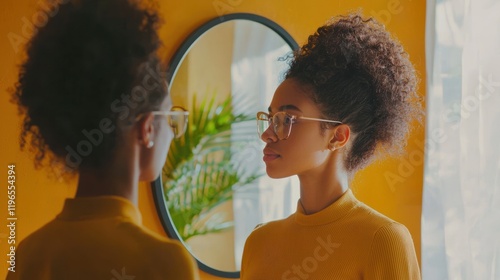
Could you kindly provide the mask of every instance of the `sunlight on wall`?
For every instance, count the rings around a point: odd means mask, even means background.
[[[164,44],[161,55],[166,61],[171,57],[176,49],[189,34],[206,21],[228,13],[244,12],[257,14],[269,18],[283,27],[301,44],[307,40],[307,36],[313,32],[331,16],[357,10],[362,7],[365,15],[375,16],[386,23],[387,29],[398,37],[409,53],[412,61],[421,77],[420,94],[424,97],[425,81],[425,57],[424,53],[425,17],[425,1],[398,0],[350,1],[333,1],[313,0],[304,2],[298,0],[254,1],[244,1],[216,0],[212,1],[199,1],[194,5],[189,1],[160,1],[160,13],[165,19],[165,24],[159,32]],[[0,163],[4,171],[8,164],[15,164],[18,172],[17,185],[16,212],[19,218],[16,234],[17,242],[55,217],[62,207],[64,199],[74,194],[74,180],[68,183],[58,182],[47,178],[45,170],[34,170],[29,154],[19,151],[20,120],[15,106],[9,102],[8,90],[14,83],[17,77],[17,67],[22,59],[22,50],[20,46],[29,38],[32,31],[27,23],[37,19],[37,11],[41,2],[32,0],[21,0],[17,1],[0,1],[1,20],[0,33],[4,39],[0,41],[0,60],[2,64],[0,71],[0,105],[2,132],[0,139],[1,154]],[[409,159],[408,155],[421,150],[419,145],[424,139],[424,128],[417,128],[408,139],[407,155],[400,159],[386,160],[363,170],[357,177],[354,183],[357,197],[367,204],[390,217],[406,225],[412,234],[418,255],[420,258],[420,223],[423,169],[422,163]],[[141,184],[139,203],[144,225],[165,236],[156,212],[149,184]],[[1,255],[6,259],[7,249],[7,230],[5,226],[0,232]],[[6,207],[7,197],[5,193],[0,195],[0,207]],[[2,260],[0,279],[5,277],[7,263]],[[201,272],[201,279],[220,279]],[[392,173],[398,180],[387,180],[388,171]],[[1,210],[0,219],[6,222],[6,211]],[[12,43],[11,38],[17,38],[17,43]],[[41,22],[36,22],[37,26],[41,26]]]

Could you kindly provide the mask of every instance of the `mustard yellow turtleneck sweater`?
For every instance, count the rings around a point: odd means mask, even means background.
[[[356,199],[349,189],[342,197],[322,211],[311,215],[306,215],[298,202],[297,211],[286,219],[270,222],[255,229],[247,239],[244,250],[241,272],[241,280],[298,280],[309,279],[314,280],[353,279],[407,280],[420,279],[420,273],[413,242],[410,234],[406,227],[382,215]]]
[[[17,249],[15,272],[9,272],[7,280],[94,280],[102,279],[129,280],[180,279],[184,280],[199,279],[196,263],[189,253],[180,243],[154,233],[142,226],[140,213],[136,206],[124,198],[113,196],[67,199],[62,212],[53,220],[23,240]]]

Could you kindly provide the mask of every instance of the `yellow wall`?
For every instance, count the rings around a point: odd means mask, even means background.
[[[386,22],[388,30],[397,36],[410,54],[412,60],[421,76],[420,94],[424,96],[425,80],[424,32],[425,28],[425,1],[401,0],[354,0],[346,1],[312,0],[307,1],[291,0],[258,1],[246,0],[223,0],[203,1],[161,1],[160,8],[166,23],[160,33],[165,44],[161,54],[167,61],[189,33],[208,20],[227,13],[244,12],[253,13],[264,16],[276,22],[287,30],[300,44],[304,43],[308,35],[331,16],[348,12],[362,7],[365,14],[373,15]],[[17,116],[17,110],[9,101],[7,89],[15,82],[17,67],[22,58],[21,51],[16,53],[8,38],[8,34],[16,34],[18,38],[29,37],[28,30],[23,30],[23,18],[31,20],[40,4],[38,0],[8,0],[0,2],[0,63],[0,120],[2,131],[0,138],[0,165],[5,175],[0,175],[0,179],[6,181],[7,164],[15,164],[17,173],[16,182],[17,186],[16,213],[18,218],[16,238],[18,242],[52,218],[60,211],[64,198],[74,194],[74,182],[67,184],[48,179],[45,172],[35,170],[28,155],[19,151],[18,144],[20,120]],[[354,182],[356,194],[363,201],[383,213],[407,226],[413,235],[418,255],[420,256],[420,222],[423,173],[422,158],[423,128],[418,128],[410,135],[407,155],[400,159],[387,160],[374,165],[361,172]],[[165,234],[156,214],[150,187],[145,184],[141,186],[139,202],[145,225],[160,233]],[[7,227],[0,227],[0,253],[1,267],[0,278],[4,278],[6,269],[7,239]],[[6,222],[7,195],[5,187],[0,194],[0,220]],[[218,279],[202,272],[202,279]]]
[[[229,23],[224,25],[218,26],[217,30],[210,30],[208,35],[196,41],[196,45],[189,50],[189,54],[185,56],[177,72],[170,85],[171,89],[171,94],[174,104],[188,108],[192,108],[191,101],[196,94],[198,106],[203,100],[204,96],[211,98],[214,93],[218,93],[215,100],[216,104],[220,103],[228,98],[231,92],[231,69],[234,34],[234,23]],[[220,42],[228,42],[223,44]]]

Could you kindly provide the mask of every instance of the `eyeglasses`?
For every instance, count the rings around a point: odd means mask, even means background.
[[[257,125],[259,137],[262,137],[262,134],[272,125],[273,130],[279,140],[286,140],[290,135],[292,129],[292,125],[298,121],[296,120],[301,120],[316,121],[334,123],[340,124],[343,122],[330,120],[314,118],[304,117],[300,116],[300,117],[289,114],[282,111],[278,112],[271,116],[270,114],[263,112],[257,112]]]
[[[155,111],[147,112],[153,115],[161,115],[166,117],[168,122],[174,133],[175,138],[179,138],[185,133],[187,126],[188,122],[188,118],[189,112],[185,109],[179,106],[173,106],[170,111]],[[136,121],[140,119],[144,114],[137,115]]]

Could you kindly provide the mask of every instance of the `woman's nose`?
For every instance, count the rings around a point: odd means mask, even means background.
[[[272,143],[278,141],[278,138],[276,134],[273,129],[273,125],[275,125],[271,123],[268,128],[264,131],[261,136],[261,140],[267,143]]]

